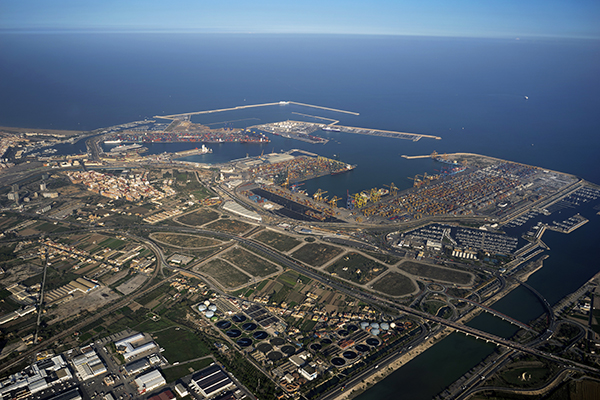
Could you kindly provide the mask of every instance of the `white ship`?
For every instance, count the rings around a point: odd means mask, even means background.
[[[118,153],[130,151],[142,148],[142,145],[138,144],[133,144],[129,145],[124,145],[118,146],[110,150],[111,153]]]
[[[104,141],[104,144],[119,144],[123,141],[116,139],[118,140],[108,140]]]

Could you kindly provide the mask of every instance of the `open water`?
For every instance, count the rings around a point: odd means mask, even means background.
[[[196,160],[214,163],[261,153],[299,148],[359,165],[353,172],[309,181],[304,187],[310,192],[320,188],[338,196],[394,182],[400,189],[410,186],[409,177],[421,172],[434,173],[438,166],[431,160],[404,160],[399,155],[460,152],[479,153],[574,174],[600,184],[597,152],[600,147],[600,96],[600,42],[588,40],[530,39],[519,40],[369,36],[134,34],[0,34],[0,126],[91,130],[160,115],[289,100],[359,112],[359,117],[292,106],[195,119],[203,123],[228,123],[235,127],[299,117],[292,111],[340,120],[341,124],[442,136],[442,140],[423,139],[417,142],[330,132],[324,135],[332,140],[324,146],[277,138],[267,145],[209,145],[215,151]],[[388,398],[430,399],[492,351],[492,346],[454,333],[361,396],[361,400]],[[552,303],[576,289],[598,271],[596,249],[600,247],[597,216],[591,208],[581,213],[591,222],[568,236],[548,231],[543,238],[552,250],[544,267],[528,281]],[[524,321],[537,317],[542,307],[524,291],[517,290],[495,305],[500,311]],[[496,318],[484,314],[471,324],[508,337],[515,328]],[[152,153],[194,148],[197,144],[152,145]],[[60,152],[80,152],[82,143],[61,148]]]

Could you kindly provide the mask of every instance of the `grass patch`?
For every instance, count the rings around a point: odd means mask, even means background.
[[[293,253],[292,256],[297,259],[313,266],[317,267],[322,265],[334,258],[344,251],[340,248],[324,244],[308,243]]]
[[[296,284],[300,275],[297,273],[293,271],[286,271],[286,272],[280,275],[277,279],[279,281],[290,287],[294,287]]]
[[[194,372],[190,372],[190,367],[195,372],[203,369],[207,367],[214,362],[212,358],[206,358],[208,359],[199,360],[181,365],[163,368],[161,371],[163,374],[167,383],[172,383]]]
[[[302,242],[292,237],[285,235],[269,230],[263,230],[252,238],[274,248],[280,251],[285,252],[290,250],[302,243]]]
[[[367,258],[358,253],[349,253],[337,261],[328,267],[327,266],[327,271],[334,275],[353,282],[363,284],[372,280],[388,269],[384,265]]]
[[[214,259],[196,268],[198,270],[207,274],[212,277],[225,287],[232,288],[239,286],[248,282],[250,278],[223,260],[218,259]]]
[[[193,359],[205,356],[210,354],[210,350],[202,340],[194,333],[185,329],[178,329],[174,327],[173,328],[160,331],[154,334],[156,341],[164,350],[162,354],[170,363],[187,361]]]
[[[399,265],[398,268],[411,274],[414,275],[431,279],[460,284],[464,285],[470,283],[472,279],[472,274],[447,268],[443,268],[426,264],[419,263],[408,261]]]
[[[376,281],[373,285],[373,289],[392,296],[400,296],[412,293],[416,288],[412,281],[407,277],[399,273],[391,272],[386,275],[380,279]]]
[[[253,276],[266,276],[278,271],[278,268],[273,264],[266,260],[261,258],[250,252],[238,247],[236,247],[225,253],[219,256],[222,258],[229,261]]]
[[[109,238],[98,244],[99,247],[107,247],[111,249],[116,250],[122,248],[126,243],[127,242],[117,239],[113,238]]]
[[[311,331],[317,323],[317,321],[307,320],[302,325],[300,329],[302,331]]]
[[[167,245],[172,246],[186,248],[199,248],[218,245],[223,242],[210,238],[202,236],[185,234],[161,232],[150,234],[150,238]]]
[[[206,226],[206,228],[218,231],[230,233],[232,234],[239,235],[245,232],[253,226],[251,225],[240,221],[229,219],[221,219]]]
[[[215,220],[219,218],[219,214],[211,209],[205,208],[200,208],[200,209],[192,213],[187,214],[176,218],[176,221],[187,225],[200,226]]]

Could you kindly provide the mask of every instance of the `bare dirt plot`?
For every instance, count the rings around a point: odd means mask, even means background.
[[[233,288],[247,283],[251,278],[224,261],[219,259],[213,259],[207,263],[194,268],[194,270],[205,273],[213,278],[223,286],[229,288]]]
[[[231,262],[239,268],[254,276],[261,276],[261,277],[269,275],[278,271],[278,267],[266,260],[257,256],[254,254],[246,250],[239,247],[234,247],[234,248],[220,255],[220,257]]]
[[[161,232],[157,232],[150,235],[150,238],[164,244],[177,247],[188,248],[197,248],[213,246],[221,244],[222,242],[215,239],[202,236],[185,234]]]
[[[412,293],[416,290],[415,284],[407,277],[399,273],[394,272],[390,272],[376,281],[373,285],[373,289],[392,296],[399,296],[406,295]]]
[[[239,235],[245,232],[252,227],[252,225],[239,221],[231,219],[221,219],[217,221],[209,224],[205,228],[229,233]]]
[[[318,267],[323,265],[343,252],[343,250],[339,248],[324,244],[308,243],[292,253],[292,256],[297,259],[313,266]]]
[[[280,251],[285,252],[290,250],[297,246],[302,242],[292,237],[285,235],[269,230],[264,230],[252,238],[259,241]]]
[[[127,295],[133,292],[143,284],[147,280],[147,276],[140,274],[136,274],[135,276],[126,282],[120,285],[116,288],[121,294]]]
[[[93,290],[87,294],[83,295],[77,296],[72,300],[62,304],[55,308],[49,308],[48,311],[47,317],[51,319],[49,325],[77,314],[85,310],[92,312],[97,309],[100,309],[109,303],[119,298],[120,296],[109,288],[105,286]]]
[[[327,267],[327,271],[334,275],[350,281],[362,284],[367,283],[388,269],[387,267],[380,263],[365,257],[358,253],[348,253],[334,263]]]
[[[186,225],[200,226],[215,220],[219,218],[219,214],[211,209],[206,208],[202,208],[196,211],[179,217],[175,219],[176,221]]]
[[[440,267],[426,264],[418,263],[410,261],[406,261],[398,266],[398,268],[413,275],[428,278],[433,280],[437,280],[464,285],[468,284],[472,282],[473,276],[471,273],[459,271],[453,269]]]

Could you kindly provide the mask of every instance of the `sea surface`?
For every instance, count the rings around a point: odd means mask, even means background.
[[[411,186],[410,177],[425,172],[434,174],[439,167],[433,160],[404,160],[400,155],[461,152],[478,153],[570,173],[599,184],[600,114],[600,42],[589,40],[555,39],[486,39],[374,36],[155,34],[93,34],[89,33],[0,34],[0,126],[62,129],[91,130],[162,115],[287,100],[358,112],[357,116],[290,105],[194,118],[194,122],[240,127],[286,119],[302,119],[297,113],[340,120],[340,124],[441,136],[442,140],[422,139],[418,142],[331,132],[321,133],[331,140],[322,146],[276,137],[267,145],[233,144],[209,145],[214,153],[189,159],[209,163],[299,148],[358,165],[354,172],[307,181],[304,187],[310,193],[320,188],[345,199],[346,194],[394,183],[401,189]],[[454,333],[360,396],[361,400],[388,398],[430,399],[492,352],[494,346]],[[599,271],[596,252],[600,245],[598,217],[591,205],[582,212],[591,222],[569,235],[548,231],[543,238],[551,249],[542,269],[528,281],[553,304]],[[500,311],[524,321],[537,317],[543,308],[527,291],[518,289],[495,305]],[[488,315],[481,315],[470,324],[509,337],[515,330],[510,324]],[[195,148],[197,144],[153,144],[150,153]],[[60,147],[59,152],[78,152],[86,147],[81,143]]]

